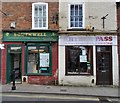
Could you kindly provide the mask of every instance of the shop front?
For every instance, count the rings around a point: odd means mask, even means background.
[[[3,37],[2,39],[5,46],[5,48],[2,52],[3,56],[2,70],[2,83],[11,83],[13,74],[13,70],[15,70],[15,78],[16,82],[22,83],[47,84],[51,84],[56,83],[57,79],[58,57],[58,36],[57,31],[53,31],[47,30],[49,31],[3,31]]]
[[[84,33],[84,35],[78,35],[80,34],[75,35],[69,34],[61,34],[59,37],[59,84],[74,85],[118,85],[119,78],[118,57],[117,39],[117,35],[113,34],[104,34],[96,35],[91,34],[89,35]]]

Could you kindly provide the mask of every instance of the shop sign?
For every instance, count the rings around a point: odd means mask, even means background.
[[[96,36],[60,36],[59,39],[59,45],[117,45],[117,36],[108,35],[110,36],[106,35],[104,36],[98,35]]]
[[[58,39],[58,34],[55,32],[3,32],[3,36],[2,40],[5,41],[57,41]]]

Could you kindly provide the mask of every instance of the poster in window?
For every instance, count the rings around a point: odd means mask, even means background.
[[[80,62],[87,62],[87,55],[80,55]]]
[[[40,53],[40,67],[49,67],[49,53]]]

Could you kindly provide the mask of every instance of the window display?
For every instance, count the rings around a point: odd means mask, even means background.
[[[38,56],[37,53],[38,51],[35,46],[31,46],[33,47],[28,47],[28,73],[37,73],[37,60]]]
[[[93,62],[92,58],[93,60],[92,52],[93,54],[92,50],[92,46],[66,46],[66,74],[92,74],[92,60]]]
[[[46,73],[50,73],[50,69],[49,71],[50,67],[50,59],[49,46],[28,46],[28,66],[27,73],[40,73],[38,74]]]

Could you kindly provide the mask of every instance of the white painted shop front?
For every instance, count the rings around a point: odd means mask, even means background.
[[[72,35],[60,35],[59,38],[59,84],[68,85],[116,85],[117,87],[119,79],[118,57],[117,38],[117,36],[115,35]]]

